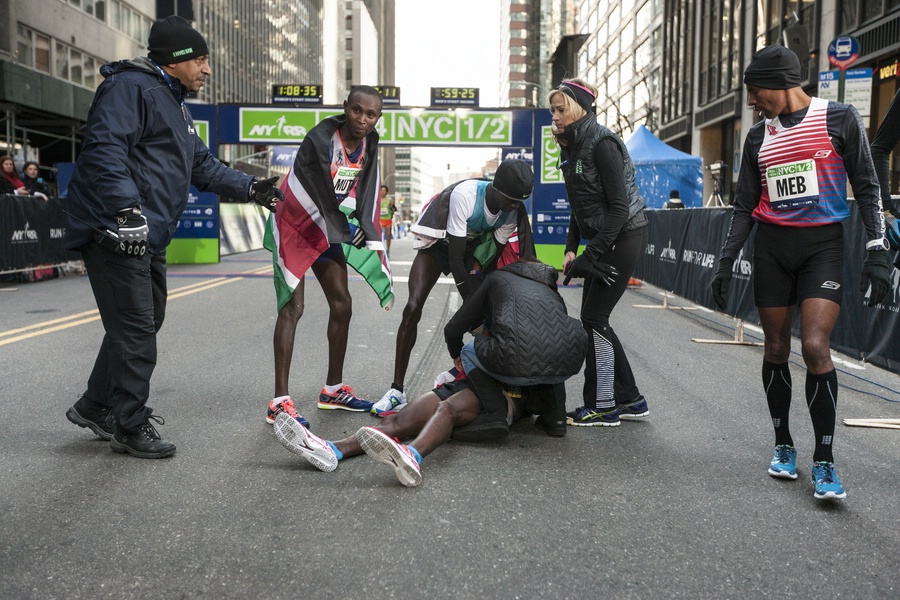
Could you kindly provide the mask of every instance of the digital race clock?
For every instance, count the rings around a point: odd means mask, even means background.
[[[323,104],[322,85],[298,84],[274,84],[272,87],[272,103],[279,103]]]
[[[373,87],[381,94],[384,105],[393,105],[400,106],[400,88],[396,86],[378,85]]]
[[[479,88],[465,87],[431,87],[431,106],[479,106]]]

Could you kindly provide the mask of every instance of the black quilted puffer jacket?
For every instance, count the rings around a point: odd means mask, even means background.
[[[564,302],[557,290],[558,272],[554,267],[538,262],[518,261],[491,273],[448,322],[443,333],[452,359],[459,357],[465,332],[481,323],[485,323],[484,334],[475,335],[475,350],[479,361],[494,374],[516,377],[547,376],[568,376],[576,374],[582,366],[586,351],[587,335],[578,319],[568,316]]]

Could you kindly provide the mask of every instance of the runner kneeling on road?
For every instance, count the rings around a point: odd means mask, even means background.
[[[366,453],[392,467],[401,483],[409,488],[421,485],[421,459],[451,438],[464,441],[504,438],[513,421],[529,414],[539,414],[535,425],[553,436],[565,436],[565,380],[580,370],[586,352],[587,336],[578,320],[567,315],[564,302],[556,290],[557,270],[532,258],[519,260],[489,275],[485,281],[467,300],[445,327],[448,348],[457,368],[469,367],[465,378],[442,385],[409,403],[406,409],[389,416],[376,427],[363,427],[352,436],[334,443],[317,437],[288,415],[279,415],[275,424],[276,436],[287,449],[304,457],[317,468],[326,472],[334,471],[342,458]],[[483,325],[474,342],[463,348],[462,335],[474,325]],[[505,384],[522,386],[522,398],[512,399],[505,389]],[[407,446],[394,440],[414,438]],[[493,377],[473,363],[492,370]]]

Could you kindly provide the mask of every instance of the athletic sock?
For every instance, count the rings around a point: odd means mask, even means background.
[[[835,427],[838,390],[836,371],[834,369],[827,373],[816,375],[807,372],[806,385],[806,398],[816,439],[813,461],[817,462],[822,461],[833,462],[832,444]]]
[[[339,391],[343,385],[342,381],[341,383],[334,385],[325,385],[323,388],[327,394],[333,395]]]
[[[392,382],[391,387],[402,393],[404,390],[403,385],[396,383],[397,382]]]
[[[762,376],[767,402],[775,433],[775,444],[793,446],[793,441],[789,429],[789,413],[791,401],[792,383],[790,371],[788,363],[776,364],[763,360]]]
[[[273,401],[274,405],[278,406],[277,405],[285,400],[291,399],[289,395],[285,395],[283,396],[279,396],[274,398]]]
[[[343,456],[342,452],[338,449],[334,443],[329,440],[325,440],[329,445],[335,454],[338,461],[342,460]]]
[[[420,454],[413,446],[409,445],[407,445],[407,447],[411,452],[417,463],[421,465],[422,461],[423,463],[423,458]]]

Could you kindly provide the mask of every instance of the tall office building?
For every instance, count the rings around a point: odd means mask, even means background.
[[[554,75],[559,79],[572,74],[554,73],[553,66],[555,55],[564,37],[573,33],[575,4],[574,0],[501,0],[501,58],[499,75],[501,84],[500,97],[508,100],[508,105],[514,107],[526,107],[547,106],[546,97],[555,82]]]
[[[175,13],[193,22],[209,43],[213,74],[195,101],[211,103],[267,103],[274,83],[321,83],[323,78],[323,0],[268,0],[262,3],[233,0],[63,0],[11,0],[0,5],[0,56],[3,60],[0,76],[0,107],[3,125],[0,130],[6,149],[27,159],[38,158],[44,165],[75,160],[81,139],[80,127],[84,124],[93,94],[102,79],[98,71],[102,63],[144,55],[152,21]]]

